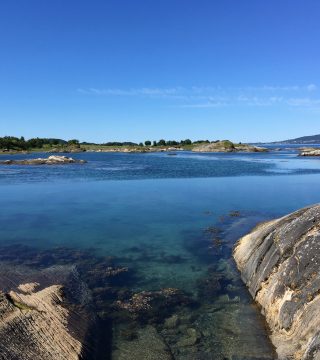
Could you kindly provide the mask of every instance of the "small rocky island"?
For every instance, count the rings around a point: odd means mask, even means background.
[[[245,144],[236,144],[228,140],[223,140],[225,141],[213,141],[215,142],[201,144],[193,148],[192,151],[197,152],[221,152],[225,153],[232,152],[268,152],[268,149],[251,145]]]
[[[52,165],[71,164],[83,164],[87,162],[84,160],[77,160],[70,157],[62,156],[53,156],[53,155],[46,158],[25,159],[21,160],[13,159],[8,160],[0,161],[0,165]]]
[[[320,148],[301,148],[300,150],[300,154],[298,155],[303,156],[320,156]]]
[[[243,280],[248,287],[251,294],[260,306],[271,331],[271,339],[281,360],[288,359],[302,360],[320,359],[320,223],[320,204],[300,210],[282,218],[259,225],[249,234],[240,239],[234,251],[234,257],[241,274]]]

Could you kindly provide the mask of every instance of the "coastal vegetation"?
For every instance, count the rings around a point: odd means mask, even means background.
[[[26,141],[23,136],[19,137],[9,136],[0,137],[0,151],[4,152],[6,151],[10,152],[11,151],[22,151],[43,150],[50,149],[56,147],[75,147],[75,148],[79,147],[79,141],[74,139],[68,141],[60,139],[52,138],[32,138]]]
[[[189,139],[182,140],[178,141],[174,140],[167,140],[161,139],[158,141],[152,141],[148,140],[139,143],[127,141],[123,142],[118,142],[116,141],[100,143],[82,142],[76,139],[66,140],[54,138],[32,138],[26,141],[23,136],[19,137],[11,136],[0,137],[0,150],[15,151],[25,151],[37,149],[42,149],[44,150],[52,148],[82,148],[84,149],[98,146],[101,147],[142,147],[155,146],[153,147],[162,146],[188,146],[194,144],[205,143],[209,143],[209,140],[200,140],[193,142]]]
[[[166,150],[184,150],[222,152],[251,151],[256,152],[259,148],[239,143],[234,143],[229,140],[217,140],[213,141],[205,140],[200,140],[194,141],[187,139],[178,141],[161,139],[157,141],[147,140],[139,143],[127,141],[123,142],[109,142],[99,143],[81,142],[76,139],[66,140],[55,138],[32,138],[27,140],[23,137],[5,136],[0,138],[0,153],[35,152],[64,153],[71,153],[87,151],[108,152],[108,151],[129,152],[154,152]]]

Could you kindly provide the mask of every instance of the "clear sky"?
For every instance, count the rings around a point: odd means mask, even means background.
[[[268,141],[320,133],[320,2],[315,0],[53,0],[1,0],[0,8],[0,136],[6,135],[72,138],[98,142],[115,140],[143,141],[161,139],[217,139],[228,138],[239,141]]]

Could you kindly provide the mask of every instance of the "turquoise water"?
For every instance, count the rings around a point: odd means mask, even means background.
[[[25,245],[38,251],[53,251],[58,247],[91,252],[91,256],[112,256],[118,266],[125,266],[134,272],[134,278],[124,285],[131,294],[143,291],[158,291],[164,288],[176,288],[186,293],[197,305],[184,305],[172,307],[162,318],[148,319],[170,346],[175,359],[249,359],[273,358],[273,350],[267,339],[264,323],[242,283],[231,259],[232,247],[237,239],[260,221],[280,216],[304,206],[320,201],[320,194],[317,190],[320,178],[320,159],[299,158],[294,149],[260,154],[199,154],[183,152],[171,157],[164,153],[142,154],[83,153],[71,156],[88,160],[85,165],[47,166],[0,166],[0,246],[4,249],[9,245]],[[111,354],[125,346],[127,339],[122,339],[118,331],[129,323],[113,319],[114,337]],[[180,340],[186,338],[186,327],[194,329],[200,334],[195,344],[186,346],[178,346]],[[164,325],[165,319],[173,314],[185,319],[189,315],[186,326],[183,322],[176,328],[167,330]],[[11,158],[39,157],[44,154],[1,156],[2,159]],[[143,328],[144,322],[135,320],[135,326]],[[106,297],[106,303],[112,301]]]

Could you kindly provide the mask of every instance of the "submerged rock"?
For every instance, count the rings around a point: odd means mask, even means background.
[[[180,347],[186,347],[193,346],[199,341],[200,337],[200,335],[196,329],[192,328],[188,328],[186,331],[186,335],[181,339],[178,341],[177,346]]]
[[[166,344],[161,336],[153,326],[148,325],[144,328],[138,331],[137,338],[131,341],[123,341],[117,344],[117,350],[113,354],[112,359],[117,360],[173,360],[173,357],[169,348]]]
[[[253,297],[261,306],[271,332],[271,338],[280,359],[320,359],[320,219],[320,204],[300,210],[282,218],[261,224],[249,234],[240,239],[234,251],[234,257],[243,279]]]
[[[179,323],[179,319],[178,315],[175,314],[165,320],[164,327],[168,329],[173,329],[177,327]]]
[[[0,161],[1,166],[2,165],[50,165],[71,164],[78,163],[81,164],[86,163],[86,161],[84,160],[77,160],[69,157],[63,156],[55,156],[53,155],[46,158],[27,159],[21,160],[10,160]]]

